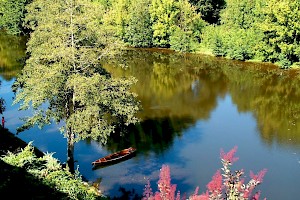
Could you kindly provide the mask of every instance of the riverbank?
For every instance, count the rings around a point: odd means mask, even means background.
[[[61,197],[65,196],[65,195],[56,191],[43,183],[42,180],[39,180],[31,175],[24,169],[10,165],[1,160],[0,161],[0,191],[1,195],[8,196],[12,199],[20,197],[24,197],[32,199],[54,199],[60,196]],[[16,153],[23,149],[27,146],[27,143],[18,138],[7,129],[0,127],[0,155],[3,156],[9,152]],[[43,156],[42,152],[36,148],[34,148],[35,155],[39,157]]]
[[[48,170],[49,176],[48,178],[46,174],[44,178],[33,175],[37,172],[32,173],[35,169],[31,166],[37,164],[38,161],[32,157],[33,158],[26,161],[24,167],[17,167],[20,165],[12,165],[7,163],[0,159],[0,194],[4,196],[8,196],[12,199],[17,199],[21,197],[28,199],[70,199],[70,193],[74,196],[82,196],[78,199],[85,199],[89,197],[88,199],[105,199],[107,198],[95,194],[98,193],[97,189],[85,182],[78,179],[74,179],[62,170],[56,170],[45,169],[46,165],[50,165],[46,163],[37,170],[42,171]],[[16,154],[25,149],[28,145],[27,143],[17,137],[7,129],[0,127],[0,152],[1,158],[9,152]],[[43,158],[44,153],[35,147],[33,147],[34,155],[39,158]],[[61,181],[63,181],[65,185],[63,189],[60,188],[62,183]],[[20,159],[25,159],[19,156],[16,161]],[[52,172],[56,178],[51,175]],[[76,192],[78,189],[78,195]]]
[[[18,152],[22,149],[25,148],[28,144],[24,141],[15,136],[14,134],[8,131],[8,129],[0,127],[0,156],[1,156],[5,155],[8,151],[14,153]],[[40,157],[44,155],[44,153],[35,147],[34,149],[35,151],[35,155],[38,157]]]

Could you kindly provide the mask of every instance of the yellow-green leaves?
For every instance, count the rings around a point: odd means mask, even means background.
[[[295,62],[299,62],[300,56],[299,51],[300,53],[300,4],[299,0],[281,0],[283,1],[267,0],[267,6],[262,10],[265,15],[265,20],[260,23],[259,27],[264,33],[264,48],[261,49],[267,53],[266,60],[274,62],[278,62],[280,66],[284,67],[288,67]]]
[[[25,19],[28,27],[34,30],[28,43],[28,52],[30,56],[17,82],[20,87],[17,92],[16,102],[22,102],[21,109],[34,109],[33,115],[27,119],[23,128],[28,128],[36,124],[42,125],[53,120],[57,122],[65,121],[64,131],[68,130],[68,138],[73,134],[77,141],[88,137],[101,140],[104,144],[109,135],[120,121],[126,124],[137,122],[137,118],[133,117],[139,108],[134,94],[129,91],[134,80],[113,79],[102,67],[100,63],[106,58],[113,56],[118,50],[119,42],[113,33],[102,24],[103,10],[100,4],[85,0],[36,0],[27,7],[28,14]]]
[[[23,31],[24,30],[22,26],[23,21],[24,19],[25,9],[26,4],[28,4],[28,0],[1,0],[0,3],[0,29],[4,29],[9,33],[15,35],[20,35]]]

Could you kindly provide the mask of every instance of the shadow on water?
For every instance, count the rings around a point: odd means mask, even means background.
[[[118,196],[115,196],[109,197],[109,199],[114,200],[141,200],[143,196],[137,193],[136,192],[134,189],[130,190],[127,190],[123,187],[119,187],[118,191],[122,194]]]
[[[115,152],[122,149],[127,148],[131,146],[137,148],[137,154],[146,155],[152,152],[158,155],[164,153],[168,149],[172,147],[173,142],[176,137],[181,137],[184,129],[187,129],[191,124],[196,123],[190,118],[181,119],[179,118],[158,118],[154,119],[149,119],[145,120],[140,123],[135,125],[131,125],[127,127],[123,127],[122,129],[117,129],[115,133],[111,135],[107,142],[105,146],[107,150],[111,152]]]

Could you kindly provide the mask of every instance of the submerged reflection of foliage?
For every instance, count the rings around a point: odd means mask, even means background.
[[[140,115],[143,120],[152,119],[174,117],[180,119],[191,118],[193,122],[202,119],[208,119],[212,111],[217,105],[218,98],[224,97],[228,92],[237,106],[239,112],[251,112],[257,121],[259,131],[264,142],[268,144],[276,142],[282,145],[300,145],[300,104],[297,102],[300,97],[300,93],[298,88],[299,82],[298,74],[290,70],[280,70],[275,66],[270,64],[266,64],[234,61],[202,55],[184,54],[175,54],[168,51],[156,52],[138,49],[127,51],[122,62],[127,66],[126,70],[119,68],[114,68],[113,65],[107,66],[109,71],[118,76],[133,76],[137,78],[138,82],[134,89],[141,101],[144,110]]]
[[[111,72],[117,76],[133,76],[137,78],[138,82],[133,89],[138,95],[143,107],[143,111],[140,117],[143,119],[149,119],[165,117],[175,117],[180,118],[191,117],[197,119],[208,119],[211,112],[216,106],[217,96],[223,96],[226,92],[226,78],[224,75],[216,76],[208,70],[202,70],[199,74],[199,67],[194,65],[199,62],[204,62],[207,60],[201,60],[197,56],[193,63],[190,58],[186,58],[181,55],[167,54],[169,53],[161,54],[144,51],[136,51],[130,51],[122,57],[128,58],[125,61],[128,68],[124,70],[120,68],[113,67],[113,65],[106,65],[106,68]]]
[[[110,196],[109,199],[112,200],[140,200],[142,199],[142,195],[139,194],[139,192],[137,192],[133,189],[131,190],[127,190],[123,187],[121,187],[120,186],[119,191],[122,194],[119,196],[113,196],[115,197]]]
[[[187,119],[177,118],[162,118],[156,119],[146,120],[138,124],[125,127],[120,133],[119,131],[114,134],[112,134],[106,145],[106,147],[109,151],[114,152],[121,149],[128,148],[129,146],[133,146],[137,148],[138,152],[144,152],[141,154],[146,155],[152,151],[157,154],[160,154],[171,147],[175,138],[177,137],[181,137],[184,129],[188,128],[190,125],[195,123],[193,119],[185,118]]]
[[[282,145],[294,145],[299,146],[300,144],[300,120],[300,106],[299,102],[300,94],[298,88],[300,81],[295,75],[294,72],[288,71],[281,71],[277,69],[271,70],[251,70],[244,68],[243,69],[230,71],[230,75],[231,79],[230,84],[231,96],[241,112],[252,112],[257,120],[260,133],[262,138],[266,143],[271,145],[275,141]]]
[[[26,44],[27,38],[25,37],[20,37],[9,35],[2,31],[0,31],[0,69],[1,75],[5,78],[3,79],[9,80],[18,75],[22,68],[25,62],[25,58]]]

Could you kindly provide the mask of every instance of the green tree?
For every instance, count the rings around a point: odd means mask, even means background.
[[[91,0],[94,2],[98,2],[105,8],[103,9],[107,9],[111,7],[112,1],[113,0]]]
[[[105,18],[103,20],[106,25],[107,26],[111,27],[117,34],[123,41],[126,33],[126,27],[128,26],[129,18],[129,11],[128,11],[130,4],[131,0],[112,0],[111,2],[111,6],[109,7],[108,12],[106,12],[103,18]]]
[[[162,47],[170,47],[170,36],[176,23],[176,18],[179,12],[179,10],[178,5],[176,0],[152,0],[152,3],[150,7],[150,12],[152,25],[153,33],[153,43],[155,46]]]
[[[8,33],[12,34],[17,35],[21,34],[24,30],[22,25],[24,20],[25,11],[25,7],[27,4],[31,2],[31,0],[1,0],[0,3],[0,28],[5,29]]]
[[[264,1],[260,0],[256,0],[250,1],[244,0],[240,1],[236,0],[226,0],[226,8],[221,11],[221,25],[217,26],[210,26],[206,28],[203,37],[205,43],[209,45],[215,55],[221,56],[225,56],[232,59],[243,60],[256,59],[260,59],[258,53],[257,45],[261,43],[263,34],[261,30],[258,29],[257,24],[264,19],[263,15],[261,11],[264,6]]]
[[[153,32],[151,26],[152,26],[150,17],[149,6],[151,4],[151,0],[133,0],[129,8],[129,15],[128,24],[126,28],[125,27],[125,32],[124,41],[130,45],[130,46],[139,47],[148,47],[152,46],[152,38]]]
[[[130,91],[130,87],[136,80],[132,78],[123,78],[115,79],[101,67],[100,62],[117,52],[112,49],[118,47],[116,37],[110,29],[106,30],[101,21],[104,12],[99,3],[92,3],[88,0],[59,0],[55,1],[47,0],[36,0],[27,7],[28,14],[26,18],[27,25],[33,30],[28,45],[28,52],[30,56],[21,74],[17,79],[16,86],[19,86],[16,95],[15,103],[21,102],[20,110],[32,108],[34,114],[25,119],[25,123],[19,131],[37,125],[41,127],[52,122],[64,122],[61,129],[68,141],[68,154],[67,163],[70,171],[74,173],[74,159],[73,154],[75,142],[83,139],[90,138],[105,143],[111,132],[121,123],[126,125],[139,121],[135,116],[139,109],[135,94]]]
[[[299,0],[281,0],[283,1],[267,0],[267,6],[262,10],[265,15],[265,20],[260,23],[259,27],[263,31],[264,35],[263,41],[265,42],[260,47],[260,51],[263,52],[263,56],[265,61],[278,62],[281,67],[288,67],[294,63],[300,62],[300,4]]]
[[[260,8],[263,6],[264,1],[260,0],[227,0],[226,3],[226,8],[221,11],[221,20],[222,24],[225,24],[231,27],[233,26],[238,28],[247,29],[253,26],[257,20],[261,20]]]
[[[197,10],[197,12],[201,14],[202,19],[209,23],[210,24],[218,24],[220,21],[220,12],[226,5],[226,1],[224,0],[189,0],[192,5],[196,6]]]
[[[179,10],[179,11],[176,18],[176,22],[170,37],[170,41],[171,49],[173,49],[179,51],[188,52],[197,50],[196,49],[196,44],[200,42],[200,37],[202,29],[206,26],[205,22],[201,19],[200,14],[197,14],[196,11],[195,7],[191,6],[191,4],[187,1],[189,0],[179,0],[177,3]]]

